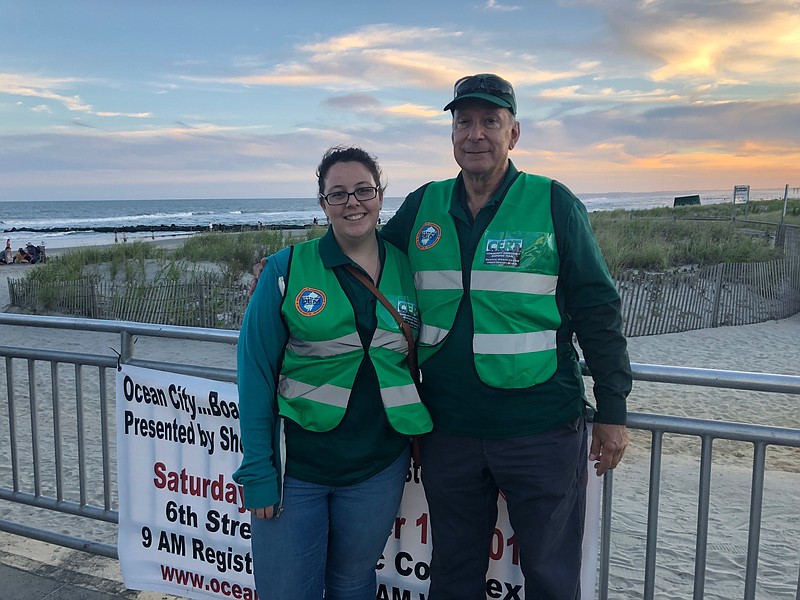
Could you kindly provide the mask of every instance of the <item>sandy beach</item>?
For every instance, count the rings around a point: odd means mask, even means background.
[[[727,327],[629,339],[631,362],[800,375],[800,314],[788,319],[738,327]],[[715,442],[705,599],[726,600],[743,595],[752,457],[752,448],[743,443]],[[699,442],[684,436],[665,436],[661,493],[655,598],[692,598],[699,468]],[[760,578],[756,598],[773,600],[795,600],[800,560],[800,501],[800,449],[770,449],[768,456],[760,556]],[[636,382],[628,406],[633,411],[800,428],[800,396],[793,395]],[[643,588],[649,469],[649,433],[633,431],[630,449],[614,477],[610,598],[639,598]],[[113,356],[112,348],[119,348],[119,336],[69,331],[57,331],[3,325],[0,345],[60,349]],[[236,347],[217,344],[213,347],[197,342],[140,338],[135,347],[136,356],[174,362],[177,355],[190,363],[234,368]],[[76,531],[105,543],[115,543],[115,527],[55,513],[39,514],[32,509],[0,502],[0,518],[21,518],[62,531]],[[0,406],[0,483],[9,485],[8,449],[6,443],[8,412]],[[7,303],[6,277],[19,277],[30,265],[0,266],[0,307]],[[26,552],[16,537],[1,535],[0,557]],[[76,562],[75,551],[60,549],[47,560],[55,564]],[[74,370],[60,368],[59,385],[63,391],[74,389]],[[87,398],[88,415],[97,410],[96,399]],[[90,461],[98,458],[97,448],[87,450]],[[45,461],[43,478],[53,470]],[[19,382],[18,392],[22,398],[26,387]],[[0,360],[0,374],[5,381],[5,367]],[[23,477],[23,485],[30,485],[31,475]],[[84,384],[93,376],[85,369]],[[50,376],[45,365],[39,375]],[[75,424],[64,423],[65,432]],[[66,449],[67,460],[75,450]],[[93,475],[89,485],[98,485]],[[112,564],[109,577],[114,580]]]

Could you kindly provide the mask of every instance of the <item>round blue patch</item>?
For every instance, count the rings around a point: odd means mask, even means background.
[[[415,235],[416,246],[421,250],[428,250],[435,246],[441,238],[442,232],[441,227],[437,224],[430,222],[425,222]]]
[[[325,293],[318,289],[306,287],[298,293],[295,299],[295,305],[298,312],[304,316],[313,316],[322,311],[326,304],[326,298]]]

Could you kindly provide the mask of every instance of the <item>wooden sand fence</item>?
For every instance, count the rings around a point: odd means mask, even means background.
[[[800,258],[793,258],[757,263],[737,263],[721,264],[684,271],[657,273],[634,271],[617,274],[614,278],[621,298],[625,335],[629,337],[676,332],[722,326],[742,325],[786,318],[800,312]]]
[[[629,337],[667,333],[729,325],[741,325],[786,318],[800,311],[800,257],[793,256],[786,259],[757,263],[721,264],[689,270],[661,273],[634,271],[619,273],[614,278],[621,298],[625,334]],[[10,302],[13,307],[31,312],[176,325],[233,329],[239,329],[249,298],[248,287],[238,282],[207,278],[189,282],[167,282],[123,284],[91,279],[67,282],[39,282],[9,279]]]
[[[220,281],[211,277],[188,282],[171,281],[150,283],[118,283],[88,279],[72,281],[47,282],[19,280],[9,280],[10,306],[31,312],[174,325],[232,329],[239,329],[249,298],[249,291],[246,285],[233,281]]]

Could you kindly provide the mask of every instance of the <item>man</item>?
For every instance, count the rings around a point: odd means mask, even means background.
[[[626,398],[631,388],[631,371],[621,327],[620,301],[581,203],[559,182],[519,172],[507,157],[521,136],[513,85],[494,74],[481,74],[462,78],[455,84],[454,99],[443,109],[452,111],[452,151],[461,171],[455,179],[427,184],[409,195],[396,214],[381,230],[384,237],[408,253],[415,275],[423,324],[420,338],[421,392],[436,428],[422,440],[423,481],[430,512],[433,546],[429,600],[485,600],[490,544],[496,521],[498,492],[504,493],[517,540],[527,599],[580,599],[580,569],[587,470],[584,389],[572,338],[576,334],[593,377],[597,403],[590,454],[599,476],[618,465],[627,445]]]

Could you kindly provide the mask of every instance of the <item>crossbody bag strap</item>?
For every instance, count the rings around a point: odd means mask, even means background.
[[[375,296],[387,309],[398,324],[406,340],[408,347],[408,364],[412,377],[417,384],[420,381],[417,363],[416,346],[411,327],[402,317],[397,310],[384,295],[365,274],[357,269],[352,264],[348,264],[343,267],[353,275],[371,291]]]

